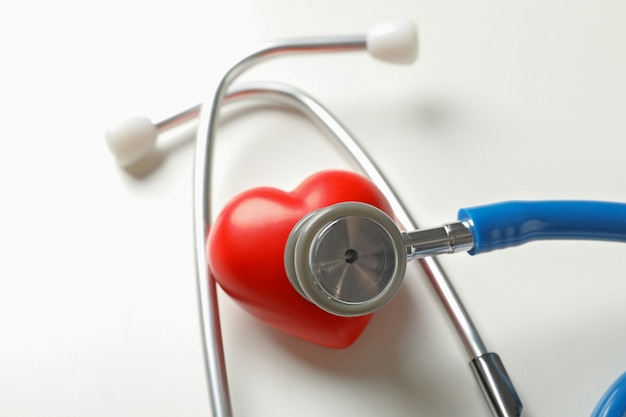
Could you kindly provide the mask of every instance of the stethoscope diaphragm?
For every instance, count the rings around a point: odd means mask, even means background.
[[[320,209],[310,213],[297,223],[286,242],[285,251],[285,269],[293,286],[301,295],[321,308],[336,315],[349,316],[358,316],[368,314],[380,308],[392,298],[400,287],[406,268],[406,249],[401,232],[392,219],[379,209],[363,203],[345,202]]]

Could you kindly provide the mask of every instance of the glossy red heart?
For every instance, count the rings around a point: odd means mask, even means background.
[[[283,262],[285,244],[292,229],[299,220],[311,211],[340,202],[350,201],[363,202],[377,207],[391,215],[389,204],[377,188],[367,179],[354,173],[343,171],[324,171],[308,178],[292,192],[286,192],[273,188],[258,188],[242,193],[229,202],[220,214],[211,228],[208,240],[208,259],[214,275],[220,286],[246,310],[259,319],[283,331],[316,344],[334,348],[344,348],[350,346],[361,334],[371,319],[371,315],[359,317],[339,317],[325,312],[300,296],[288,281]]]

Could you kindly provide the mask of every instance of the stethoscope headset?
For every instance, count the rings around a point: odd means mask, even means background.
[[[340,320],[364,317],[382,307],[394,296],[402,281],[408,260],[417,259],[440,297],[470,357],[470,364],[494,416],[521,416],[522,404],[499,356],[487,349],[449,280],[434,255],[459,252],[476,254],[518,245],[538,239],[580,239],[626,241],[626,204],[588,201],[512,201],[459,210],[457,221],[430,229],[419,229],[381,173],[352,136],[330,112],[304,92],[286,84],[262,82],[233,85],[237,77],[254,65],[270,58],[296,53],[321,53],[366,50],[374,57],[383,61],[400,64],[411,64],[417,56],[417,32],[412,22],[395,21],[376,26],[365,35],[287,39],[265,43],[231,67],[219,82],[211,102],[191,108],[157,124],[145,118],[131,119],[106,132],[107,144],[122,166],[130,166],[152,152],[159,133],[200,115],[195,154],[194,177],[194,213],[196,270],[208,386],[214,416],[221,417],[232,416],[220,329],[216,282],[212,269],[220,260],[210,259],[212,247],[207,242],[220,241],[210,235],[218,233],[222,213],[211,226],[211,165],[216,123],[222,104],[253,96],[281,101],[300,110],[317,123],[333,138],[348,151],[369,179],[369,185],[362,186],[383,197],[364,197],[383,203],[371,204],[357,200],[339,201],[312,210],[293,223],[281,246],[284,269],[280,275],[303,300]],[[594,410],[592,417],[626,417],[626,372],[609,389]],[[360,186],[361,180],[347,174],[330,173],[331,178]]]

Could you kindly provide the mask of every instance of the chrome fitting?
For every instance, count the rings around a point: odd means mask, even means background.
[[[519,397],[499,357],[496,353],[487,353],[472,360],[470,365],[480,385],[494,417],[521,417],[523,406]]]
[[[457,252],[469,251],[474,247],[474,241],[468,222],[454,222],[437,227],[428,229],[423,229],[407,232],[403,232],[403,236],[407,250],[407,259],[410,260],[443,254],[449,254]]]

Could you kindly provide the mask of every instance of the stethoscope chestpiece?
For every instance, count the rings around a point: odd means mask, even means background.
[[[334,205],[311,212],[297,223],[287,240],[284,257],[285,269],[293,286],[303,297],[329,313],[341,316],[359,316],[368,314],[382,307],[395,295],[403,279],[407,262],[406,249],[401,232],[392,219],[379,209],[363,203],[347,202]]]

